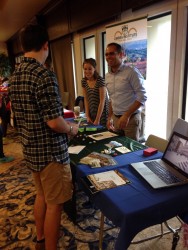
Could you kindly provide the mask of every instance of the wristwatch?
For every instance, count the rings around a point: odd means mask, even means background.
[[[70,126],[70,129],[69,134],[72,134],[73,128],[73,126]]]

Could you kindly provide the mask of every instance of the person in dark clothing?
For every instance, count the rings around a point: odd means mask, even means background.
[[[0,164],[5,163],[6,163],[10,162],[14,160],[14,157],[10,156],[6,156],[4,155],[3,146],[3,133],[1,125],[0,128]]]
[[[1,124],[3,133],[3,137],[6,137],[7,133],[8,126],[10,123],[10,113],[11,115],[10,106],[10,100],[8,94],[3,94],[1,101],[0,115],[1,119]]]
[[[10,106],[10,99],[8,95],[8,91],[9,79],[7,77],[2,80],[2,84],[1,87],[3,87],[4,91],[0,96],[0,112],[1,124],[3,132],[3,137],[6,137],[7,133],[8,126],[10,123],[10,113],[11,115]]]

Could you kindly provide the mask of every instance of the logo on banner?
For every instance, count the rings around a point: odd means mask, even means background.
[[[137,30],[135,28],[131,28],[129,29],[127,24],[126,24],[121,27],[122,31],[116,31],[114,35],[114,41],[120,42],[123,41],[128,40],[132,40],[132,39],[137,37]]]

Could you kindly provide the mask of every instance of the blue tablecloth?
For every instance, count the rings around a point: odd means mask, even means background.
[[[138,151],[115,157],[118,163],[117,167],[105,167],[98,169],[92,169],[88,166],[84,165],[77,165],[77,178],[91,174],[119,168],[117,169],[122,173],[132,182],[127,185],[102,191],[96,194],[92,198],[94,203],[103,213],[109,219],[117,226],[121,228],[116,242],[115,249],[118,250],[123,250],[127,249],[131,242],[138,232],[150,226],[161,223],[177,215],[188,215],[188,185],[180,186],[157,190],[155,190],[140,177],[129,164],[135,162],[157,158],[159,158],[163,155],[160,152],[147,158],[143,156],[143,150]]]

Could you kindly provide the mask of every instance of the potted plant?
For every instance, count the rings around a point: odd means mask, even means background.
[[[11,68],[12,70],[11,65],[8,57],[5,53],[1,53],[0,51],[0,77],[2,78],[9,77],[11,73]]]

